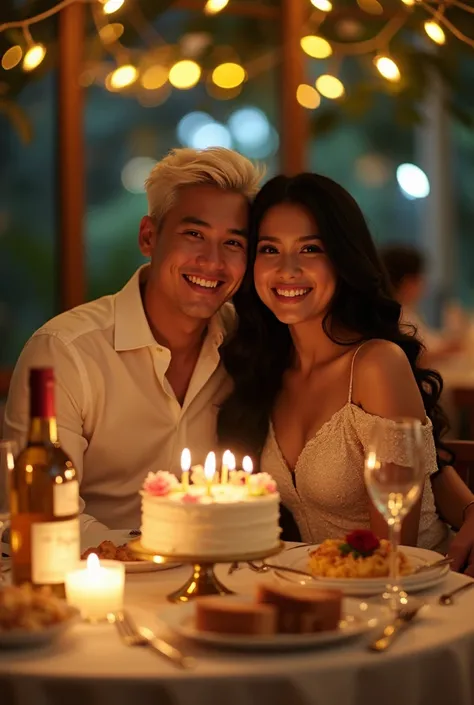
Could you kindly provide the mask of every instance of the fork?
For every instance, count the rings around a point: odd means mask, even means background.
[[[162,639],[158,638],[150,630],[143,628],[138,628],[132,618],[126,611],[114,613],[113,618],[120,637],[127,646],[142,646],[147,647],[170,661],[176,666],[186,669],[194,667],[195,661],[193,658],[184,656],[180,651]]]
[[[394,621],[386,626],[380,635],[369,644],[369,649],[376,652],[386,651],[393,642],[395,638],[399,635],[407,628],[424,604],[423,602],[419,602],[415,606],[409,607],[402,607],[399,611]]]
[[[416,567],[413,574],[418,574],[422,572],[431,570],[435,568],[442,567],[446,565],[450,565],[452,563],[453,559],[446,556],[440,559],[430,563],[422,564]]]
[[[439,605],[452,605],[454,596],[458,594],[474,587],[474,582],[470,581],[451,591],[452,592],[442,594],[439,599]]]
[[[266,573],[271,570],[285,572],[289,572],[293,574],[300,575],[309,578],[314,578],[309,572],[287,566],[283,566],[264,562],[260,565],[255,564],[253,561],[248,562],[248,567],[253,571],[259,573]]]

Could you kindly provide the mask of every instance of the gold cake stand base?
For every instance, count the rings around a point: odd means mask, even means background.
[[[228,556],[220,556],[215,558],[178,555],[164,555],[151,552],[143,547],[140,537],[129,542],[128,546],[134,554],[142,559],[160,564],[169,563],[178,563],[189,564],[192,568],[192,574],[185,584],[167,596],[168,600],[172,602],[187,602],[198,597],[212,595],[224,595],[233,594],[233,591],[226,587],[215,575],[215,565],[223,563],[242,563],[259,560],[273,556],[281,552],[285,546],[281,540],[274,548],[263,553],[257,552]]]

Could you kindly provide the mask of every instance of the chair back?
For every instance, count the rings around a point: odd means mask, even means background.
[[[455,457],[454,466],[458,474],[474,493],[474,441],[454,440],[446,440],[445,444],[454,455]]]
[[[455,387],[451,392],[453,401],[456,411],[459,416],[460,431],[463,438],[472,439],[474,440],[474,387]]]

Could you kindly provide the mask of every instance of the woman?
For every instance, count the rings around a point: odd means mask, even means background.
[[[423,424],[423,460],[426,476],[437,471],[436,449],[445,423],[437,403],[442,385],[439,375],[416,364],[422,347],[416,337],[402,333],[399,325],[400,307],[393,299],[363,215],[353,198],[340,186],[328,178],[314,174],[302,174],[292,178],[278,176],[267,183],[255,199],[249,242],[249,263],[244,284],[234,300],[240,322],[236,334],[222,352],[224,363],[234,382],[234,391],[219,411],[218,428],[221,444],[238,448],[258,459],[261,470],[271,473],[277,481],[282,500],[294,516],[304,541],[319,542],[327,538],[338,538],[354,528],[370,528],[380,536],[386,533],[386,524],[370,502],[363,482],[364,454],[375,422],[384,424],[387,438],[387,459],[396,462],[401,452],[396,443],[394,418],[417,417]],[[422,500],[404,521],[402,539],[403,543],[444,550],[449,531],[436,513],[430,482],[425,483]]]

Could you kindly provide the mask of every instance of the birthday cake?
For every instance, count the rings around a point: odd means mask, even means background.
[[[259,473],[249,476],[240,471],[235,471],[226,482],[206,481],[198,472],[194,472],[193,484],[181,482],[171,473],[160,471],[148,475],[142,489],[142,514],[141,541],[143,549],[158,554],[218,558],[263,553],[278,547],[280,531],[279,524],[279,497],[274,480],[266,473]]]

